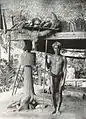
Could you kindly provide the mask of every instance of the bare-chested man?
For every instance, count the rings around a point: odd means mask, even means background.
[[[55,53],[54,56],[53,54],[49,60],[47,60],[47,56],[46,55],[46,60],[47,68],[49,69],[50,68],[52,79],[52,91],[53,103],[54,109],[53,114],[59,111],[60,113],[60,109],[62,101],[62,92],[64,88],[66,73],[66,66],[67,62],[65,57],[63,57],[60,53],[61,47],[61,43],[57,42],[55,42],[52,46]]]

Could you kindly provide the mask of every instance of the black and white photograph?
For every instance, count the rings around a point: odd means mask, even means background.
[[[0,119],[86,119],[86,0],[0,0]]]

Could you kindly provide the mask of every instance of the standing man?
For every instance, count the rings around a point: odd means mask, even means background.
[[[50,68],[52,79],[52,92],[53,102],[54,110],[52,114],[53,114],[59,111],[60,113],[60,109],[62,101],[62,92],[64,88],[65,81],[66,75],[66,70],[67,72],[66,68],[67,64],[66,58],[61,55],[60,53],[61,47],[61,43],[57,42],[55,42],[52,46],[55,53],[54,56],[53,54],[49,60],[48,59],[46,54],[46,60],[47,68],[49,69]]]

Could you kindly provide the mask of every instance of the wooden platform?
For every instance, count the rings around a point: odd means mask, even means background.
[[[59,40],[57,39],[61,40],[59,39],[64,39],[67,40],[65,39],[71,40],[75,39],[79,40],[82,39],[80,40],[85,39],[86,39],[86,32],[60,32],[58,33],[57,33],[54,35],[48,38],[45,39],[48,40]],[[29,40],[30,37],[29,34],[23,34],[25,35],[21,35],[22,37],[21,36],[20,38],[20,34],[18,39],[15,39],[16,40],[26,40],[24,39]],[[12,38],[13,41],[14,39]]]
[[[67,79],[66,82],[86,82],[86,79],[81,78],[79,79],[75,79],[77,78],[73,79]]]
[[[56,34],[52,36],[45,39],[44,38],[40,38],[37,42],[37,51],[44,52],[45,52],[45,42],[46,44],[45,40],[48,40],[47,44],[48,42],[47,51],[48,53],[52,53],[53,55],[52,44],[56,41],[57,41],[61,42],[62,46],[62,48],[71,49],[86,49],[86,32],[57,32]],[[18,41],[29,40],[32,38],[28,35],[30,34],[22,34],[24,35],[19,35],[16,39],[14,38],[11,39],[11,41]],[[37,38],[37,33],[36,36]]]
[[[62,39],[67,39],[72,40],[70,39],[74,40],[72,39],[78,39],[76,40],[81,39],[86,39],[86,32],[62,32],[58,33],[54,36],[52,36],[46,39],[48,40],[52,40],[53,38],[53,40]]]
[[[86,57],[86,50],[84,49],[65,49],[65,48],[61,50],[61,55],[66,56],[64,57],[74,58],[81,59],[85,59]]]

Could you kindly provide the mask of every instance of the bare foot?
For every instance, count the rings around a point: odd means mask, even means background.
[[[54,114],[56,113],[56,110],[55,110],[51,113]]]
[[[61,115],[61,111],[59,109],[58,111],[57,109],[56,114]]]

